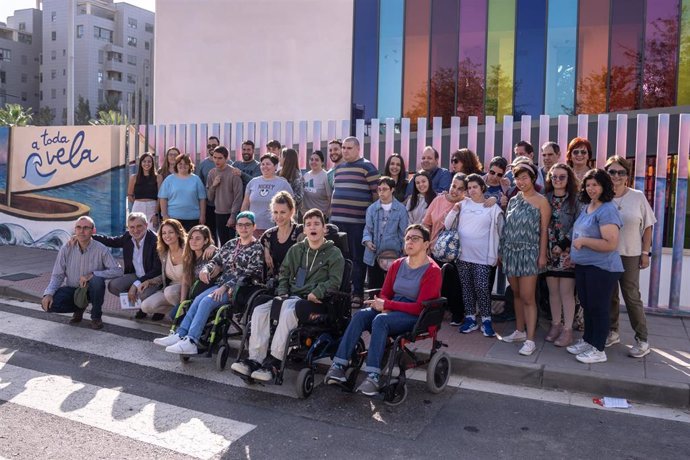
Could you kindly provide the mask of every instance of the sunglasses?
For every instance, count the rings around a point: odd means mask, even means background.
[[[489,170],[489,174],[491,175],[495,175],[499,177],[503,177],[504,173],[500,173],[493,170]]]
[[[589,153],[587,149],[576,149],[572,151],[572,155],[588,155]]]
[[[565,175],[552,175],[552,180],[561,181],[563,181],[567,179],[567,174]]]
[[[607,171],[610,176],[615,176],[624,177],[628,175],[626,170],[609,170]]]

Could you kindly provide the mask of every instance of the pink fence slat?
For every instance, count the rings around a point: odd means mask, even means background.
[[[244,129],[244,124],[241,122],[236,122],[235,125],[235,159],[238,161],[242,161],[242,144],[245,140]]]
[[[322,145],[321,147],[322,139],[322,121],[314,121],[312,127],[312,152],[316,150],[322,150]]]
[[[395,118],[386,118],[385,127],[385,161],[392,154],[395,152]]]
[[[637,117],[635,154],[635,189],[637,190],[644,191],[645,187],[646,167],[647,143],[648,121],[648,114],[638,114]]]
[[[467,142],[467,148],[473,151],[478,155],[480,153],[477,151],[478,145],[478,117],[474,116],[470,116],[468,119]],[[484,165],[488,164],[485,160]]]
[[[226,122],[223,126],[223,135],[221,141],[221,145],[223,145],[230,150],[231,150],[232,144],[232,123]]]
[[[616,135],[615,154],[624,158],[626,157],[627,145],[627,130],[628,118],[627,114],[618,114],[616,121]]]
[[[306,168],[306,161],[308,138],[308,121],[299,121],[299,146],[298,151],[299,167],[302,169]]]
[[[337,138],[337,122],[334,120],[330,120],[328,121],[327,134],[327,142],[329,142]]]
[[[685,234],[685,224],[687,208],[688,174],[688,165],[690,150],[690,114],[681,114],[679,124],[678,159],[674,221],[673,246],[672,254],[671,273],[675,275],[671,277],[669,304],[671,310],[680,310],[681,285],[683,262]]]
[[[171,124],[167,126],[167,140],[166,144],[168,148],[172,146],[175,146],[183,150],[183,147],[181,147],[177,146],[176,125],[172,124]],[[183,153],[187,153],[185,152],[180,152]]]
[[[212,135],[220,139],[221,129],[221,127],[220,123],[214,123],[213,122],[211,131]]]
[[[154,153],[156,157],[160,156],[160,152],[157,151],[156,136],[156,126],[151,124],[147,125],[147,129],[146,133],[147,137],[147,143],[146,150]]]
[[[259,142],[261,146],[261,152],[265,154],[264,150],[267,147],[265,147],[269,140],[268,137],[268,122],[264,121],[262,121],[259,125]]]
[[[192,151],[193,150],[200,152],[207,152],[207,149],[199,149],[195,146],[198,146],[197,139],[197,124],[189,124],[186,128],[187,145],[188,150]],[[204,154],[196,161],[200,161],[207,156]]]
[[[284,144],[286,148],[293,148],[294,146],[294,123],[291,121],[289,121],[285,123],[285,139]]]
[[[410,136],[411,126],[409,118],[402,118],[401,121],[400,151],[400,154],[403,159],[405,164],[407,167],[407,171],[410,172],[414,171],[414,169],[410,164],[409,160],[410,146]]]
[[[441,163],[444,164],[444,158],[446,158],[446,154],[442,150],[442,139],[443,121],[443,117],[433,117],[432,122],[432,145],[439,154]]]
[[[532,143],[531,138],[531,115],[522,115],[520,125],[521,129],[520,130],[520,140],[523,140]],[[534,146],[538,152],[539,146]]]
[[[568,124],[569,120],[567,115],[558,115],[558,142],[559,146],[567,146],[569,141],[568,130]],[[562,149],[565,147],[561,147]]]
[[[608,154],[607,155],[608,145],[608,123],[609,119],[608,114],[598,114],[597,133],[597,139],[595,153],[596,151],[596,168],[603,168],[605,164]]]
[[[157,148],[156,148],[158,155],[158,160],[159,168],[163,166],[165,160],[167,147],[166,136],[166,125],[158,125],[157,142]]]
[[[247,125],[247,139],[251,140],[256,143],[257,143],[256,134],[256,123],[254,122],[248,122]]]
[[[138,161],[139,156],[143,153],[149,151],[149,148],[147,142],[147,126],[142,124],[137,126],[136,133],[135,150],[135,154],[134,158],[130,155],[130,161]]]
[[[490,164],[491,159],[495,156],[495,140],[496,120],[496,116],[486,116],[485,121],[485,141],[484,160],[484,164],[486,165]]]
[[[281,129],[281,125],[283,124],[279,121],[274,121],[272,124],[271,134],[271,138],[277,140],[281,142],[281,144],[284,144],[284,140],[282,136]]]
[[[351,125],[350,120],[343,120],[341,121],[340,134],[340,138],[341,140],[351,135]]]
[[[657,221],[653,228],[653,236],[652,251],[656,256],[652,258],[650,265],[650,272],[648,308],[653,309],[658,308],[660,279],[661,273],[662,251],[664,228],[664,217],[666,197],[667,177],[668,142],[669,138],[670,118],[668,114],[660,114],[658,118],[657,144],[656,161],[656,174],[654,204],[654,210]]]
[[[549,115],[540,115],[539,120],[539,148],[546,142],[550,141],[550,119]],[[541,155],[539,155],[539,165],[542,166],[542,162]],[[563,158],[563,152],[561,152],[561,158]],[[564,146],[560,146],[562,151]]]
[[[183,151],[189,155],[193,162],[195,161],[196,155],[195,149],[191,146],[188,145],[186,137],[186,125],[182,124],[176,125],[176,143]]]
[[[505,115],[503,120],[502,141],[501,155],[510,163],[512,162],[513,150],[513,117],[509,115]]]
[[[450,150],[449,148],[451,154],[456,151],[460,148],[460,135],[461,121],[460,117],[455,117],[451,117],[450,136]]]
[[[577,133],[577,137],[588,138],[589,115],[585,114],[579,114],[577,119],[578,127]],[[567,150],[567,145],[561,145],[561,150]]]
[[[205,151],[205,146],[207,145],[208,139],[210,135],[208,129],[208,125],[205,123],[198,125],[198,144],[197,144],[199,149],[204,149]]]
[[[364,144],[365,130],[365,122],[363,119],[359,119],[357,120],[356,121],[355,132],[355,136],[358,140],[360,144],[361,151],[362,155],[364,153],[364,149],[365,143]]]
[[[370,139],[369,160],[377,169],[379,165],[379,156],[380,134],[380,123],[378,119],[372,118],[370,126],[370,133],[369,131]]]
[[[422,153],[424,149],[427,145],[427,118],[417,118],[417,134],[416,155],[415,160],[418,165]],[[417,165],[413,165],[415,170]]]

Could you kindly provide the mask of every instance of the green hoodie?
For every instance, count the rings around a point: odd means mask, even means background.
[[[306,239],[290,247],[280,268],[279,277],[279,283],[276,294],[281,295],[289,294],[306,298],[311,292],[321,301],[329,289],[340,290],[344,268],[344,259],[341,252],[332,241],[326,240],[317,251],[309,248],[309,243]],[[301,288],[296,286],[296,276],[300,266],[308,271],[304,284]]]

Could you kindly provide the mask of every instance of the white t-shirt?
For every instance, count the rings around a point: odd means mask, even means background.
[[[490,237],[490,233],[492,226],[492,207],[485,207],[483,203],[476,203],[470,199],[466,199],[462,202],[459,220],[459,231],[461,246],[461,251],[460,260],[462,261],[484,265],[492,265],[492,261],[488,260]]]
[[[270,208],[270,202],[274,195],[281,191],[286,191],[293,196],[293,191],[287,180],[279,176],[275,176],[269,180],[265,179],[262,175],[249,181],[247,185],[245,195],[249,195],[249,210],[254,212],[256,228],[265,230],[273,226],[272,215]]]
[[[623,223],[619,236],[618,251],[621,256],[626,256],[631,257],[640,256],[642,251],[642,235],[645,229],[655,224],[656,220],[654,213],[643,192],[628,187],[628,191],[620,198],[614,198],[613,203],[617,208]]]

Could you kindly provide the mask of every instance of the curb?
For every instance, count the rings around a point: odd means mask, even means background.
[[[675,408],[690,408],[690,384],[686,384],[649,379],[634,379],[614,375],[596,374],[588,370],[576,371],[567,369],[550,367],[540,364],[524,363],[492,358],[483,358],[472,356],[456,356],[449,354],[454,375],[496,382],[504,384],[524,386],[542,389],[567,391],[581,393],[586,393],[597,396],[610,395],[644,403],[655,404]],[[4,297],[40,303],[41,297],[27,291],[9,286],[0,286],[0,298]],[[415,352],[421,357],[428,358],[428,352],[419,350]],[[118,315],[111,315],[104,311],[104,315],[118,317]]]

